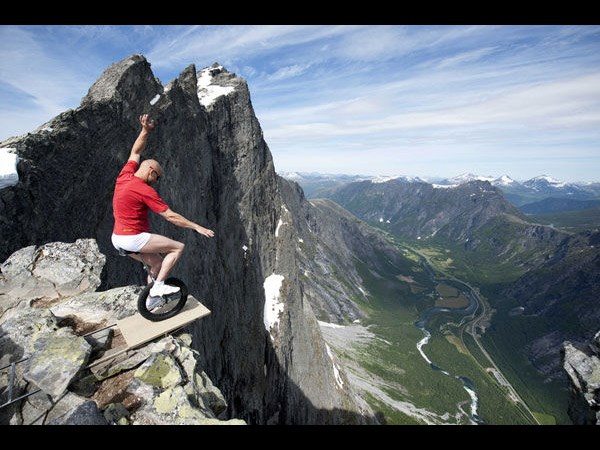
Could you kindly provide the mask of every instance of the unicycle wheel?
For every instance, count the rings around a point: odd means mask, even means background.
[[[151,283],[143,289],[138,298],[137,308],[141,315],[143,317],[151,321],[161,321],[172,317],[179,313],[184,307],[186,303],[188,295],[188,290],[186,284],[178,278],[171,277],[165,280],[165,284],[178,287],[180,288],[179,292],[165,296],[163,304],[151,310],[149,310],[146,303],[151,289],[154,283]]]

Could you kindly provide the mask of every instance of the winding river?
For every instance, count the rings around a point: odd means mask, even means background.
[[[473,315],[477,309],[478,305],[477,299],[473,296],[470,289],[461,289],[467,296],[469,300],[469,305],[464,308],[448,308],[434,307],[427,309],[415,323],[415,326],[421,330],[424,334],[424,338],[417,343],[417,349],[423,358],[429,365],[432,370],[439,371],[447,376],[456,378],[462,382],[463,387],[468,394],[471,400],[469,413],[465,412],[459,407],[463,413],[467,415],[470,421],[474,424],[484,424],[484,421],[477,415],[478,403],[478,397],[473,383],[468,377],[457,375],[453,375],[431,361],[423,350],[423,348],[429,341],[431,334],[427,327],[428,322],[431,317],[436,314],[443,313],[459,316],[464,316]],[[447,280],[442,280],[436,279],[433,271],[425,260],[421,258],[421,265],[426,271],[433,282],[438,283],[443,282],[449,284],[454,285],[457,283]]]

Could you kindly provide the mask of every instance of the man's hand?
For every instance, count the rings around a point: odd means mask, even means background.
[[[145,149],[147,140],[150,133],[153,129],[155,125],[154,120],[149,117],[147,113],[139,116],[139,121],[142,126],[142,129],[136,140],[133,145],[130,153],[129,160],[133,160],[139,163],[141,154]]]
[[[140,115],[139,120],[140,124],[141,124],[145,131],[150,132],[155,127],[155,123],[153,119],[148,116],[150,115],[146,114],[142,114],[144,115]]]
[[[214,237],[214,231],[211,230],[203,227],[202,226],[198,226],[196,229],[196,230],[198,233],[207,237]]]

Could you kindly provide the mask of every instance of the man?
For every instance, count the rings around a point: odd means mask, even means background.
[[[179,287],[166,285],[164,281],[183,252],[184,244],[161,235],[149,233],[148,213],[150,209],[176,225],[185,228],[190,228],[207,237],[214,237],[214,232],[199,225],[172,211],[152,187],[163,175],[163,170],[157,161],[150,159],[140,162],[140,156],[145,148],[149,134],[155,127],[154,121],[144,114],[139,119],[142,129],[132,147],[129,158],[116,180],[113,202],[113,211],[115,222],[112,237],[112,242],[115,248],[143,254],[143,261],[150,266],[155,282],[150,291],[147,306],[152,309],[162,303],[161,297],[178,291]],[[142,255],[130,254],[132,258],[142,261]],[[165,254],[164,259],[160,254]]]

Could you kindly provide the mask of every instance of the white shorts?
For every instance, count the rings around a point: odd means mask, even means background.
[[[136,235],[117,235],[113,233],[111,238],[113,245],[117,250],[122,249],[131,252],[139,252],[146,244],[152,235],[148,232],[144,232]]]

